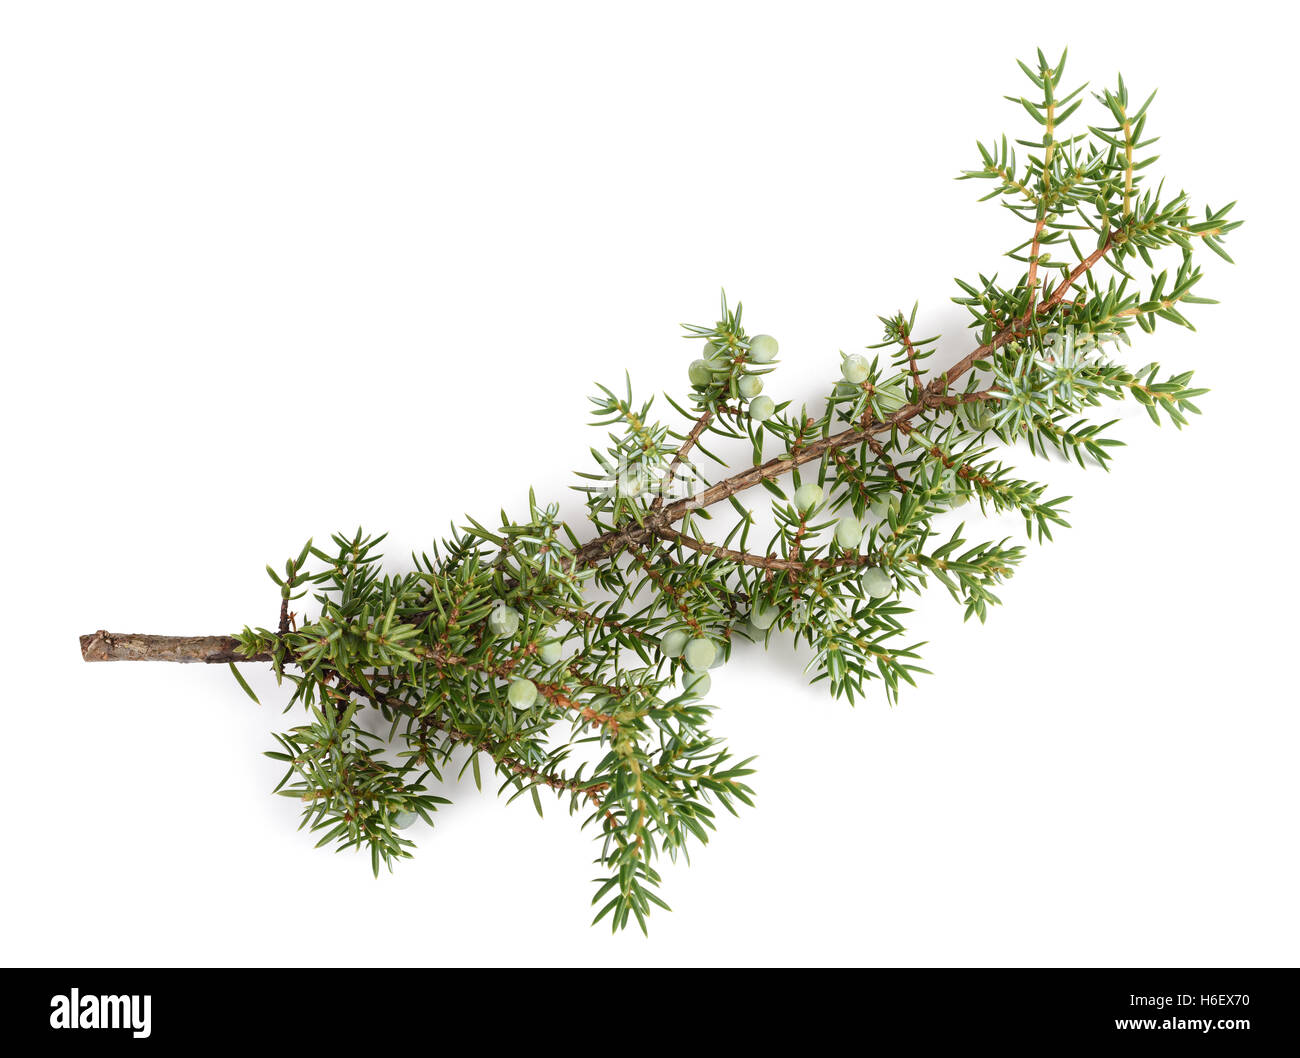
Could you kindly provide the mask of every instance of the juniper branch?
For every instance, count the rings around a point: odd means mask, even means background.
[[[764,393],[780,352],[775,338],[747,332],[742,307],[723,298],[719,320],[684,328],[704,351],[691,365],[681,427],[665,426],[631,390],[599,387],[594,420],[609,442],[581,477],[589,525],[581,534],[530,493],[527,517],[490,528],[472,519],[401,573],[380,573],[378,539],[358,530],[323,549],[310,541],[271,576],[281,594],[273,628],[246,628],[236,636],[158,636],[97,632],[80,638],[86,661],[143,660],[227,664],[251,697],[237,662],[268,662],[308,721],[280,735],[271,756],[289,769],[277,790],[302,802],[302,824],[338,847],[368,850],[374,871],[411,854],[407,830],[447,802],[426,789],[462,746],[470,749],[460,769],[481,782],[479,757],[486,754],[511,799],[550,790],[584,812],[600,841],[596,918],[621,929],[662,903],[655,860],[708,840],[717,809],[751,804],[750,760],[736,761],[709,729],[710,674],[745,639],[768,644],[781,633],[808,644],[812,678],[853,702],[878,680],[890,702],[920,674],[918,647],[904,641],[905,597],[936,583],[981,622],[1026,551],[1005,541],[969,542],[964,521],[944,529],[950,511],[969,503],[983,512],[1018,512],[1040,542],[1066,524],[1064,503],[993,455],[1023,441],[1033,456],[1059,452],[1083,465],[1107,466],[1119,441],[1089,415],[1104,402],[1132,398],[1154,419],[1180,427],[1199,411],[1189,371],[1162,377],[1157,363],[1131,369],[1119,357],[1135,328],[1148,333],[1161,321],[1187,327],[1189,307],[1206,303],[1194,255],[1203,247],[1230,261],[1222,240],[1239,226],[1227,206],[1194,220],[1186,197],[1147,184],[1147,102],[1134,111],[1123,82],[1095,97],[1115,124],[1067,135],[1062,128],[1082,103],[1082,88],[1061,92],[1065,56],[1053,64],[1039,51],[1035,65],[1020,64],[1036,91],[1015,101],[1041,130],[1019,162],[1007,141],[978,147],[981,163],[960,178],[986,181],[1026,233],[1005,255],[1025,267],[1011,287],[984,276],[957,281],[974,333],[968,353],[926,378],[937,338],[917,338],[917,307],[881,318],[887,355],[845,355],[819,414]],[[716,442],[751,445],[749,466],[710,450]],[[725,468],[719,480],[708,483],[691,462],[702,456]],[[389,726],[383,739],[357,723],[361,710]],[[292,603],[309,596],[317,612],[296,625]],[[1158,268],[1154,256],[1167,248],[1182,254],[1176,268]],[[760,486],[774,497],[765,512],[755,509],[751,493]],[[704,531],[729,510],[735,517],[718,532]]]

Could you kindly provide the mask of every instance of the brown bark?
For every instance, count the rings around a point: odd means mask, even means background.
[[[149,660],[182,663],[220,664],[234,662],[272,660],[269,654],[246,656],[240,652],[237,640],[227,636],[175,636],[114,633],[102,630],[79,637],[84,661],[134,661]]]

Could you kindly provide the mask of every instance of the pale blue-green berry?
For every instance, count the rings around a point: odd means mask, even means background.
[[[538,693],[536,685],[530,680],[523,678],[516,678],[511,682],[507,692],[507,699],[514,708],[523,711],[531,708],[537,700]]]
[[[707,672],[692,672],[687,674],[683,682],[684,693],[697,698],[708,694],[711,688],[711,678]]]
[[[726,654],[721,650],[717,650],[715,660],[707,667],[711,670],[720,668],[726,663],[727,659]]]
[[[870,567],[864,573],[862,579],[862,585],[865,592],[873,599],[880,599],[889,596],[894,590],[893,581],[885,570],[879,567]]]
[[[506,637],[513,636],[518,629],[520,622],[520,616],[518,611],[507,605],[500,605],[494,607],[488,618],[488,627],[493,634],[500,637]]]
[[[762,422],[771,418],[775,412],[775,403],[769,396],[761,395],[752,400],[749,406],[749,414],[751,419],[758,422]]]
[[[906,397],[896,387],[886,386],[875,389],[875,402],[882,410],[891,413],[900,409],[907,403]]]
[[[391,818],[393,827],[400,829],[404,829],[413,825],[420,818],[416,812],[407,810],[395,812]]]
[[[994,416],[986,401],[964,403],[961,407],[963,416],[972,429],[979,430],[986,430],[993,426]]]
[[[878,520],[884,521],[886,519],[890,509],[890,504],[887,497],[879,497],[872,500],[869,506],[869,512],[872,517]]]
[[[660,645],[661,651],[666,657],[675,658],[681,656],[690,637],[686,630],[674,629],[668,632],[662,637]]]
[[[705,359],[716,359],[723,353],[723,347],[714,341],[707,341],[704,346],[703,353]]]
[[[865,533],[865,527],[856,517],[849,515],[840,519],[835,528],[835,540],[842,548],[851,549],[858,547]]]
[[[562,643],[558,640],[552,640],[545,643],[540,647],[539,654],[540,660],[547,665],[552,665],[559,662],[562,656]]]
[[[749,359],[756,363],[769,363],[778,355],[778,342],[773,337],[764,334],[754,336],[749,343]]]
[[[860,384],[868,379],[870,372],[870,366],[866,358],[860,355],[854,354],[844,358],[841,367],[842,374],[845,381],[854,384]]]
[[[951,494],[949,498],[949,503],[950,507],[955,508],[962,506],[969,502],[970,496],[968,492],[963,489],[958,489]]]
[[[771,627],[777,620],[779,613],[778,609],[765,607],[761,604],[754,604],[749,617],[750,623],[760,630],[765,630]]]
[[[713,370],[708,360],[696,359],[689,365],[688,373],[690,382],[695,386],[707,386],[711,384],[713,376]]]
[[[702,672],[708,669],[714,662],[718,653],[715,645],[712,641],[702,638],[695,638],[686,644],[683,653],[683,658],[688,669],[697,672]]]
[[[810,482],[800,486],[796,491],[794,497],[795,506],[803,513],[808,513],[820,504],[823,498],[823,490],[819,485]]]
[[[746,399],[752,399],[758,396],[761,392],[763,388],[763,379],[754,375],[746,375],[739,380],[738,389],[740,396]]]

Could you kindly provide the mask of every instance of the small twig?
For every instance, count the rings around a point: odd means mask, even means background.
[[[659,591],[683,616],[688,625],[700,636],[704,635],[704,631],[688,605],[682,601],[680,593],[666,583],[661,574],[655,570],[649,561],[638,549],[634,548],[630,553],[633,559]]]
[[[665,492],[669,489],[682,463],[712,421],[714,411],[706,409],[686,436],[667,469],[664,480],[660,486],[660,493],[651,504],[651,511],[657,511],[662,507]]]
[[[657,531],[662,538],[713,557],[776,572],[801,572],[811,568],[825,569],[848,566],[857,566],[869,564],[871,560],[867,555],[843,556],[836,559],[793,559],[770,555],[766,556],[712,544],[687,535],[675,529],[666,527]]]
[[[919,370],[916,351],[906,325],[899,326],[899,336],[907,353],[910,372],[916,391],[920,392],[923,387]]]
[[[900,487],[900,491],[905,492],[909,491],[910,487],[909,483],[904,479],[894,463],[889,459],[881,442],[873,437],[869,437],[867,441],[868,446],[877,459],[884,465]],[[836,453],[837,457],[843,458],[841,453]]]

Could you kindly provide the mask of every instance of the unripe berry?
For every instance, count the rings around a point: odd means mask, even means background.
[[[794,497],[795,506],[802,512],[806,514],[819,505],[823,498],[823,489],[815,483],[808,483],[799,487],[796,491]]]
[[[553,665],[559,662],[562,656],[562,643],[558,640],[553,640],[541,645],[539,652],[539,657],[543,664],[549,665]]]
[[[951,472],[951,478],[945,478],[944,487],[947,494],[945,498],[951,508],[957,508],[969,501],[970,495],[965,482],[957,472]]]
[[[511,683],[507,692],[507,698],[510,704],[518,710],[523,711],[531,708],[537,700],[538,694],[537,688],[533,682],[524,678],[516,678]]]
[[[520,616],[518,611],[507,605],[495,606],[488,618],[488,627],[493,634],[499,637],[511,637],[517,632],[520,622]]]
[[[841,368],[843,377],[847,382],[854,384],[860,384],[868,379],[870,372],[870,366],[866,358],[860,355],[855,354],[844,358]]]
[[[685,630],[673,629],[666,633],[661,639],[660,648],[665,657],[674,658],[681,656],[690,637]]]
[[[869,567],[862,577],[862,585],[865,592],[873,599],[883,599],[893,593],[894,587],[892,580],[887,572],[879,567]]]
[[[749,406],[749,414],[752,420],[762,422],[771,418],[775,412],[775,403],[769,396],[761,395],[752,400]]]
[[[747,399],[752,399],[758,396],[761,392],[763,388],[763,379],[754,375],[746,375],[740,379],[738,386],[738,390],[741,397]]]
[[[987,401],[978,401],[961,405],[963,415],[969,425],[973,429],[982,431],[992,427],[994,420],[994,415]]]
[[[769,608],[756,603],[751,610],[749,618],[751,624],[756,628],[764,631],[770,628],[776,621],[779,616],[779,611],[774,608]]]
[[[696,359],[690,365],[688,371],[689,379],[693,386],[703,387],[711,384],[713,376],[709,361],[702,359]]]
[[[717,359],[722,353],[722,346],[713,341],[707,341],[704,346],[703,353],[705,359]]]
[[[702,697],[710,692],[711,686],[711,678],[707,672],[692,672],[687,674],[683,682],[684,693],[692,697]]]
[[[778,352],[778,341],[769,335],[756,335],[749,341],[749,359],[755,363],[767,363],[775,359]]]
[[[845,549],[853,549],[858,547],[865,533],[865,527],[856,517],[849,515],[840,519],[836,526],[835,533],[836,542]]]
[[[878,407],[884,412],[891,413],[901,409],[907,402],[906,397],[895,387],[878,387],[875,392],[875,401]]]
[[[395,812],[391,818],[392,826],[399,829],[404,829],[409,827],[415,823],[419,817],[417,812],[406,810]]]
[[[702,638],[695,638],[686,644],[683,653],[683,659],[688,669],[695,672],[702,672],[708,669],[716,659],[717,649],[712,641]]]

